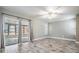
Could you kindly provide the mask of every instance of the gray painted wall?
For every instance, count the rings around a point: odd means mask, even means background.
[[[0,14],[0,49],[1,47],[2,46],[3,48],[4,44],[3,33],[3,17],[1,13]],[[1,41],[3,44],[1,45]]]
[[[61,21],[57,22],[49,23],[49,36],[56,37],[67,38],[71,39],[75,39],[76,33],[76,21],[73,19],[69,20]]]
[[[48,27],[48,23],[38,20],[33,20],[32,22],[33,28],[33,32],[34,38],[38,38],[41,37],[49,35],[48,34],[48,29],[47,31]]]
[[[79,16],[78,14],[76,17],[76,40],[78,43],[77,43],[79,47]]]
[[[1,47],[1,22],[0,24],[0,49]],[[0,15],[0,23],[1,21],[1,13]]]

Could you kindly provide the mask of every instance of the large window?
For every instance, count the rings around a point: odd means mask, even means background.
[[[30,28],[29,28],[29,21],[26,20],[26,19],[20,19],[16,17],[8,16],[8,15],[4,15],[4,27],[3,28],[4,28],[4,38],[6,39],[4,41],[5,41],[5,45],[12,45],[12,44],[17,44],[18,42],[21,43],[21,40],[22,42],[26,42],[30,40],[30,31],[29,32]],[[21,23],[19,23],[20,21]],[[19,41],[20,41],[20,42]]]
[[[4,30],[4,37],[5,45],[10,45],[18,43],[18,36],[19,32],[17,31],[19,28],[19,20],[15,17],[10,16],[6,15],[4,15],[4,28],[3,26]]]

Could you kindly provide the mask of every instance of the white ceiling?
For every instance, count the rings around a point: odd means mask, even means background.
[[[11,12],[22,15],[28,17],[28,16],[33,19],[42,20],[47,22],[51,22],[64,20],[73,18],[74,16],[75,15],[79,13],[79,7],[77,6],[72,7],[74,6],[51,6],[52,9],[57,9],[55,10],[64,11],[62,13],[58,13],[57,16],[51,19],[47,18],[48,17],[44,18],[40,15],[40,11],[47,11],[47,8],[49,8],[49,6],[4,6],[1,8],[3,8]]]

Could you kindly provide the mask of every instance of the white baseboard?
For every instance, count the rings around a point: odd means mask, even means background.
[[[59,39],[62,40],[74,41],[77,41],[74,39],[70,39],[66,38],[56,37],[44,36],[46,37],[42,37],[34,39],[35,40],[39,40],[47,38]]]
[[[74,39],[70,39],[66,38],[56,37],[50,37],[48,38],[53,38],[63,40],[73,41],[77,41]]]

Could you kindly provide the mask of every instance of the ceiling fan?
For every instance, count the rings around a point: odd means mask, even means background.
[[[50,19],[54,18],[58,15],[63,15],[63,8],[62,10],[60,6],[57,7],[46,7],[45,10],[40,10],[40,11],[37,16],[41,17],[46,18],[46,17]]]

